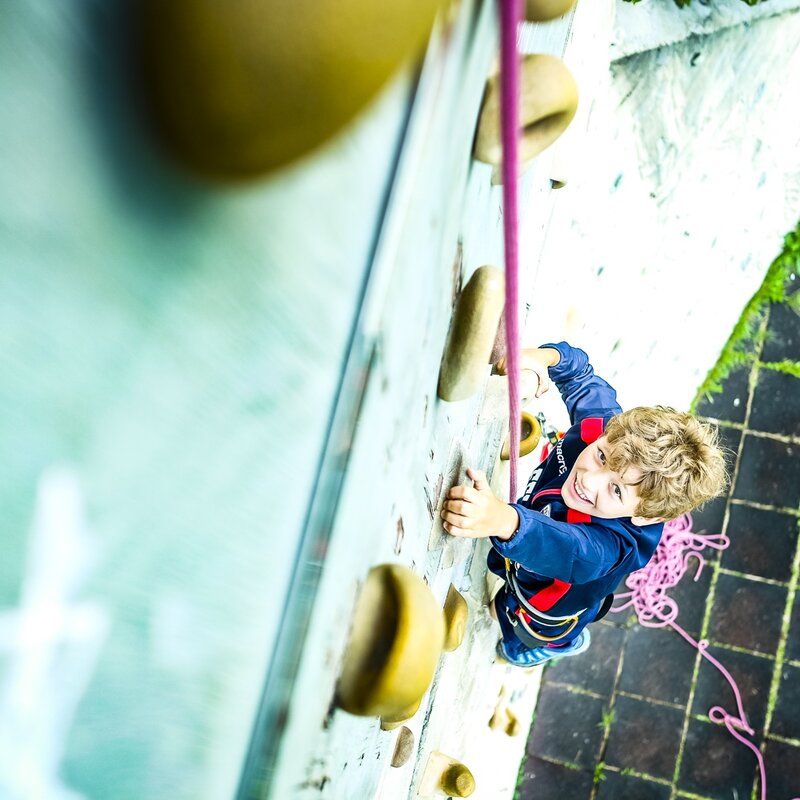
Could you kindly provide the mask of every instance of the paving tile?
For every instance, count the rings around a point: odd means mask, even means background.
[[[786,304],[770,305],[770,313],[767,331],[767,338],[761,354],[761,361],[773,362],[784,360],[800,360],[800,315],[790,306]]]
[[[800,592],[797,592],[794,598],[792,612],[786,645],[785,656],[786,660],[792,660],[800,662]]]
[[[606,771],[598,787],[597,800],[669,800],[670,794],[670,787],[637,777]]]
[[[728,575],[720,575],[717,583],[709,627],[709,638],[715,641],[771,655],[777,650],[787,593],[786,588]]]
[[[527,754],[571,763],[593,769],[598,759],[603,736],[602,715],[607,703],[601,699],[575,693],[552,684],[547,684],[542,687],[537,704],[535,719],[527,745]]]
[[[693,510],[690,515],[692,520],[692,530],[699,534],[718,534],[723,532],[723,527],[724,517],[728,499],[727,496],[724,496],[715,498],[704,505],[702,508]]]
[[[734,369],[722,383],[722,392],[713,394],[701,401],[696,408],[696,413],[701,416],[738,423],[744,422],[748,396],[748,386],[750,366]]]
[[[800,715],[797,711],[800,707],[800,667],[784,665],[781,672],[781,678],[779,686],[776,706],[774,710],[769,732],[786,738],[800,740]],[[800,782],[796,788],[800,795]]]
[[[624,629],[602,622],[591,625],[591,645],[587,658],[568,658],[558,659],[544,670],[543,683],[553,681],[569,684],[610,698],[614,683],[626,633]]]
[[[687,570],[682,578],[676,586],[668,591],[668,595],[678,604],[678,615],[676,621],[686,632],[697,638],[700,634],[705,614],[706,603],[708,602],[712,571],[711,565],[707,562],[700,571],[698,579],[694,579],[697,572],[696,561],[692,559]],[[710,561],[718,556],[718,551],[711,551],[705,550],[702,555]]]
[[[800,503],[800,446],[786,443],[772,439],[753,436],[746,433],[739,468],[739,472],[733,494],[734,498],[754,501],[762,504],[796,509]]]
[[[614,708],[615,717],[611,727],[605,757],[606,764],[622,769],[630,768],[657,778],[671,780],[679,748],[684,715],[683,711],[619,695]]]
[[[757,768],[757,762],[753,753],[736,739],[721,725],[690,719],[683,755],[680,773],[677,784],[679,789],[717,800],[729,800],[736,797],[749,800]]]
[[[769,800],[787,800],[791,798],[800,797],[800,748],[779,742],[767,741],[764,753],[765,767],[767,776],[768,796]]]
[[[751,728],[758,733],[762,732],[765,720],[770,688],[775,665],[773,660],[747,653],[738,652],[710,646],[708,652],[728,670],[739,688],[746,717]],[[707,715],[712,707],[720,706],[735,717],[739,715],[734,693],[727,680],[713,664],[704,658],[701,660],[692,709],[692,713]]]
[[[731,545],[722,555],[721,567],[779,581],[788,581],[791,575],[791,569],[798,538],[797,518],[783,513],[732,504],[727,529]]]
[[[593,770],[577,770],[551,763],[535,757],[529,757],[525,762],[517,800],[574,800],[587,800],[592,792],[593,778]]]
[[[743,433],[740,429],[720,425],[718,428],[720,443],[725,452],[726,464],[729,474],[732,474],[738,455],[739,448]]]
[[[696,654],[696,650],[680,636],[671,630],[646,628],[638,626],[630,631],[626,642],[619,690],[667,702],[684,705],[688,699]]]
[[[800,436],[800,378],[774,370],[761,368],[758,373],[758,381],[754,395],[751,413],[748,424],[748,429],[787,435]]]

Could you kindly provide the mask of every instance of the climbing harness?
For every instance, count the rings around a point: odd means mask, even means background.
[[[569,591],[571,585],[562,581],[554,580],[552,584],[527,597],[519,583],[516,574],[517,564],[505,557],[506,591],[513,596],[519,608],[513,613],[506,604],[504,610],[509,621],[514,627],[521,626],[527,635],[540,642],[551,642],[563,638],[573,631],[586,609],[564,616],[552,616],[545,613],[550,608]],[[558,629],[558,633],[547,635],[531,628],[532,623],[541,628]],[[518,637],[521,631],[516,631]]]

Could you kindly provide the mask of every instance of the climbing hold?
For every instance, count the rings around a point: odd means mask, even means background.
[[[207,0],[147,0],[137,5],[144,90],[158,131],[181,161],[200,172],[227,179],[247,178],[277,168],[302,156],[337,133],[364,107],[403,63],[421,52],[443,0],[321,0],[299,3],[288,0],[229,0],[220,3]]]
[[[398,733],[393,755],[390,762],[392,767],[403,767],[408,761],[413,752],[415,741],[414,733],[408,728],[403,726]]]
[[[442,776],[440,785],[443,790],[452,797],[464,798],[469,796],[475,791],[475,783],[473,775],[467,767],[462,764],[453,764],[446,770]]]
[[[511,737],[518,735],[521,729],[519,721],[517,717],[505,703],[501,701],[498,705],[489,722],[489,727],[493,730],[502,732]]]
[[[558,189],[562,188],[568,183],[570,170],[568,160],[568,154],[564,152],[564,142],[567,141],[563,139],[557,144],[550,170],[550,181],[552,189]]]
[[[475,271],[461,292],[452,318],[439,375],[438,396],[445,401],[456,401],[468,398],[479,389],[487,373],[487,366],[504,304],[504,279],[502,270],[492,266],[482,266]]]
[[[434,596],[423,580],[406,567],[394,564],[383,564],[373,568],[368,575],[357,601],[352,627],[336,691],[336,703],[342,709],[356,715],[400,719],[419,702],[430,684],[441,653],[444,636],[443,615]]]
[[[476,786],[474,778],[470,770],[462,763],[438,751],[433,751],[430,755],[420,782],[418,794],[424,797],[444,793],[452,797],[458,798],[469,797],[475,790]]]
[[[410,706],[401,710],[398,713],[382,715],[381,720],[381,729],[385,731],[393,730],[412,718],[418,712],[421,702],[421,698]]]
[[[522,128],[519,152],[522,164],[529,161],[553,143],[566,129],[574,117],[578,102],[578,90],[572,75],[560,59],[546,54],[525,55],[521,68],[520,127]],[[497,166],[502,161],[502,145],[500,127],[500,93],[499,76],[494,76],[488,81],[479,121],[474,151],[475,159]]]
[[[533,415],[526,411],[521,411],[521,434],[520,449],[519,453],[520,457],[527,455],[533,451],[539,443],[541,436],[541,427],[539,422]],[[501,460],[508,460],[510,456],[510,451],[508,439],[507,437],[501,450]]]
[[[575,0],[525,0],[524,16],[526,20],[536,22],[549,21],[565,14],[574,4]]]
[[[449,652],[458,648],[463,640],[468,618],[468,609],[466,601],[462,594],[451,584],[446,597],[444,606],[445,634],[444,650]]]

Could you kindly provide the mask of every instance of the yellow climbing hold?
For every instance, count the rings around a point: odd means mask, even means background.
[[[359,596],[336,692],[336,704],[344,710],[357,715],[399,720],[418,704],[431,682],[441,653],[444,637],[444,619],[435,597],[422,579],[405,566],[383,563],[370,571]]]
[[[481,387],[488,374],[487,366],[497,332],[504,303],[504,275],[499,268],[486,265],[476,269],[459,296],[450,326],[439,375],[438,396],[445,401],[457,401],[469,398]]]
[[[526,55],[521,66],[520,126],[522,130],[519,153],[521,164],[529,161],[553,143],[566,129],[576,113],[578,102],[578,90],[572,75],[560,59],[546,54]],[[479,120],[474,153],[476,159],[494,165],[500,165],[502,157],[502,147],[500,127],[500,94],[499,75],[489,79]]]
[[[458,648],[463,640],[468,618],[468,608],[466,600],[460,592],[451,584],[446,597],[444,606],[445,632],[444,650],[449,652]]]
[[[535,449],[541,438],[541,427],[539,422],[533,415],[526,411],[521,411],[521,434],[520,449],[519,453],[520,457],[527,455]],[[501,448],[501,460],[508,460],[510,456],[510,449],[508,437]]]

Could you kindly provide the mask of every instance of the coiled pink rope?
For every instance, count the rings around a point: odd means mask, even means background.
[[[729,733],[750,749],[756,757],[760,773],[761,800],[766,800],[766,773],[763,758],[758,748],[739,731],[751,736],[755,733],[747,721],[740,692],[734,679],[723,665],[707,652],[708,640],[695,641],[676,621],[679,609],[677,602],[665,592],[680,582],[692,559],[698,563],[694,581],[700,577],[705,561],[700,552],[706,548],[722,550],[729,546],[729,539],[723,534],[702,535],[692,532],[692,517],[687,514],[666,524],[661,540],[651,561],[642,569],[629,575],[625,582],[630,591],[616,595],[623,602],[610,610],[617,613],[632,607],[641,625],[652,628],[671,627],[698,650],[700,654],[717,668],[733,689],[738,715],[733,715],[720,706],[713,706],[707,714],[713,722],[724,724]]]
[[[503,217],[505,260],[505,299],[506,365],[509,389],[509,498],[511,502],[516,500],[517,477],[521,431],[520,427],[521,413],[520,403],[519,334],[518,314],[519,304],[518,271],[518,161],[520,70],[517,48],[517,35],[522,16],[522,0],[499,0],[500,9],[501,61],[500,82],[501,94],[502,167],[503,189]]]

